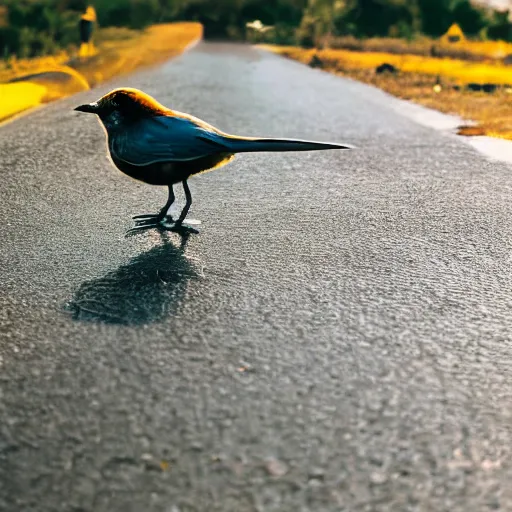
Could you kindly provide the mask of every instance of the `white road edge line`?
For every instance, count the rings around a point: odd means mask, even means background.
[[[458,116],[446,114],[433,109],[391,96],[393,99],[392,106],[394,110],[413,120],[419,124],[442,131],[447,131],[465,143],[470,145],[478,151],[490,159],[512,164],[512,141],[486,136],[464,136],[456,134],[457,128],[462,125],[471,125],[476,123],[464,119]]]

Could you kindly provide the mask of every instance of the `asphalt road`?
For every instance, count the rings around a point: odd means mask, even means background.
[[[512,510],[512,272],[512,172],[508,165],[490,162],[456,138],[422,126],[403,116],[371,88],[244,46],[203,43],[174,61],[44,108],[0,128],[0,511],[186,512],[461,511]],[[194,201],[190,217],[202,219],[202,232],[183,243],[176,234],[160,235],[156,230],[125,240],[131,214],[156,211],[165,201],[167,191],[132,181],[114,169],[106,158],[104,133],[95,119],[71,110],[120,84],[142,88],[172,108],[192,113],[232,133],[348,142],[358,146],[358,151],[242,155],[225,168],[190,180]]]

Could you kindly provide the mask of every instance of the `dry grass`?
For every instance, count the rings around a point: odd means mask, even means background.
[[[46,94],[46,89],[44,86],[32,83],[16,83],[14,84],[0,84],[0,96],[1,100],[0,107],[0,117],[7,118],[27,109],[32,108],[41,104],[43,99]]]
[[[130,32],[125,29],[120,31],[110,29],[110,39],[104,39],[100,44],[100,50],[97,55],[87,60],[77,60],[71,61],[72,66],[85,76],[91,86],[116,76],[129,73],[140,67],[157,64],[180,53],[189,45],[202,36],[202,26],[197,23],[176,23],[172,24],[155,25],[149,28],[141,34],[136,33],[136,37],[130,37]]]
[[[455,43],[450,43],[443,40],[436,40],[424,37],[409,41],[398,38],[380,38],[358,39],[352,36],[332,38],[323,41],[323,45],[330,48],[364,52],[381,52],[399,55],[416,55],[428,57],[434,52],[437,57],[444,57],[456,59],[473,61],[500,60],[512,54],[512,44],[501,41],[475,41],[465,40]]]
[[[0,65],[0,120],[4,120],[19,112],[37,105],[70,95],[78,91],[87,89],[113,77],[129,73],[140,67],[157,64],[180,53],[189,45],[202,36],[202,26],[197,23],[174,23],[153,26],[142,32],[133,31],[126,29],[105,29],[99,32],[97,40],[98,47],[95,56],[88,58],[80,58],[64,52],[56,56],[22,60],[11,59],[7,62]],[[13,83],[5,83],[13,80],[23,80]]]
[[[366,69],[373,70],[377,66],[385,62],[389,63],[406,73],[412,73],[446,77],[460,83],[468,83],[472,82],[481,83],[512,84],[512,67],[496,63],[479,63],[456,59],[426,57],[415,55],[400,55],[381,52],[360,52],[328,49],[322,50],[310,50],[294,47],[271,47],[265,46],[273,51],[308,64],[315,54],[322,62],[324,67],[331,70],[339,69],[343,71],[362,70]]]
[[[29,74],[37,73],[47,69],[53,70],[65,64],[69,59],[69,54],[62,52],[56,55],[31,59],[16,59],[14,56],[3,62],[0,61],[0,82],[7,82],[13,79]]]
[[[471,82],[484,83],[512,84],[512,69],[501,65],[482,64],[448,59],[425,58],[411,55],[401,56],[383,53],[351,52],[344,50],[308,50],[292,47],[279,47],[265,46],[267,49],[310,65],[314,55],[317,65],[328,71],[348,76],[376,86],[398,97],[419,103],[446,113],[455,114],[478,123],[477,127],[473,126],[464,127],[461,133],[467,135],[488,135],[512,140],[512,99],[509,88],[500,88],[494,94],[466,91],[463,84]],[[400,69],[399,74],[375,74],[375,67],[385,62],[392,64]],[[435,87],[437,76],[440,80],[440,87]]]

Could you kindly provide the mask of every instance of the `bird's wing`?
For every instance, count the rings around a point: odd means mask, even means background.
[[[192,160],[218,153],[229,152],[229,148],[223,141],[224,137],[207,124],[201,125],[190,119],[179,117],[161,116],[146,118],[124,129],[121,133],[117,133],[110,141],[110,148],[115,157],[130,164],[137,166],[143,166],[158,162],[171,162]]]

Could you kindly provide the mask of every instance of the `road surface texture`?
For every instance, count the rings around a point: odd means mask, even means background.
[[[457,138],[419,125],[400,114],[373,89],[246,46],[202,43],[176,60],[46,107],[0,128],[1,219],[0,511],[185,512],[463,511],[512,510],[512,171],[506,164],[492,163]],[[347,142],[359,146],[354,152],[243,154],[225,168],[190,180],[194,201],[190,217],[203,220],[201,234],[185,240],[153,230],[125,240],[131,214],[157,211],[166,200],[166,190],[137,183],[113,169],[106,156],[104,133],[95,118],[71,110],[121,84],[141,88],[173,108],[192,113],[231,133]]]

